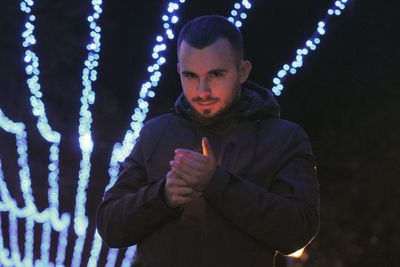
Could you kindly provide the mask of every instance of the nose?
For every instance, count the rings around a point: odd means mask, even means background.
[[[208,84],[207,80],[203,80],[201,78],[198,84],[197,93],[198,97],[205,99],[211,95],[211,91]]]

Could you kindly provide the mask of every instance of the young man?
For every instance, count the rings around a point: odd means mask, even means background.
[[[184,93],[176,101],[173,112],[148,121],[142,130],[138,141],[115,185],[106,193],[97,213],[97,225],[100,234],[109,247],[124,247],[138,244],[134,266],[170,267],[214,267],[273,266],[276,251],[288,254],[306,245],[317,234],[319,223],[319,195],[313,156],[308,139],[303,129],[293,123],[279,119],[279,107],[270,91],[246,80],[251,69],[251,63],[243,58],[243,47],[241,34],[237,28],[221,16],[203,16],[190,21],[181,30],[178,41],[178,68]]]

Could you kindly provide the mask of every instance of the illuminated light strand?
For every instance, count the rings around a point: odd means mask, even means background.
[[[250,9],[252,7],[251,3],[247,0],[243,0],[240,4],[240,2],[238,2],[234,4],[234,8],[235,9],[231,10],[230,15],[228,18],[228,20],[232,23],[238,28],[242,27],[243,23],[243,21],[247,18],[247,14],[246,11]]]
[[[49,265],[50,244],[51,238],[50,240],[51,234],[51,226],[49,221],[46,221],[42,226],[42,234],[40,250],[41,250],[41,254],[40,263],[45,266]]]
[[[9,213],[9,230],[11,254],[11,257],[17,266],[22,264],[21,259],[21,255],[19,250],[18,241],[18,227],[17,218],[14,213],[10,212]]]
[[[126,252],[125,257],[121,265],[121,267],[130,267],[135,256],[136,252],[136,246],[132,246],[128,248]]]
[[[56,266],[64,266],[65,259],[66,255],[66,250],[68,243],[68,238],[67,240],[68,234],[68,228],[64,228],[60,233],[59,236],[57,249],[57,253],[55,263],[56,261]]]
[[[27,17],[25,25],[25,31],[21,34],[24,39],[22,44],[25,49],[25,55],[24,60],[27,64],[25,71],[28,76],[27,83],[31,93],[30,101],[33,115],[37,118],[37,127],[42,137],[51,144],[49,154],[49,163],[48,167],[49,173],[48,179],[49,183],[49,190],[48,194],[49,208],[45,210],[47,215],[45,219],[43,226],[41,245],[41,260],[37,260],[39,263],[43,261],[47,264],[51,265],[52,263],[48,262],[48,250],[45,249],[50,247],[51,239],[51,231],[52,227],[57,231],[61,231],[70,226],[70,215],[65,213],[60,216],[58,198],[59,190],[58,186],[59,170],[59,146],[61,138],[60,134],[52,129],[48,122],[45,110],[45,105],[41,99],[43,95],[39,81],[39,59],[31,47],[36,44],[36,39],[33,33],[35,28],[34,23],[36,18],[32,13],[31,7],[35,4],[33,0],[24,0],[20,2],[20,8],[22,12],[26,13]],[[67,230],[62,233],[68,235]]]
[[[106,267],[114,267],[117,260],[117,258],[119,250],[117,249],[110,249],[108,254],[107,257],[107,262],[105,266]]]
[[[79,125],[79,143],[82,154],[82,158],[80,162],[80,167],[75,205],[74,222],[74,229],[77,236],[75,243],[71,267],[80,267],[82,254],[84,247],[89,221],[86,215],[86,210],[87,190],[89,182],[91,166],[91,156],[93,149],[93,142],[91,132],[92,114],[88,108],[95,102],[95,94],[92,85],[97,79],[97,71],[99,56],[101,45],[101,28],[97,23],[102,12],[101,4],[103,0],[92,0],[92,13],[87,19],[89,23],[91,39],[86,47],[88,51],[87,58],[84,63],[84,67],[82,73],[82,82],[83,88],[82,92]]]
[[[14,266],[14,263],[10,256],[10,252],[6,247],[5,249],[4,244],[3,235],[0,234],[0,263],[5,266],[7,267],[10,266]],[[2,177],[4,175],[2,170],[2,166],[1,159],[0,157],[0,177]],[[2,220],[0,215],[0,229],[2,229]]]
[[[348,0],[336,0],[326,13],[327,13],[325,17],[317,23],[317,27],[314,33],[310,38],[306,40],[304,46],[296,50],[296,55],[293,61],[289,64],[284,64],[283,66],[277,73],[272,80],[273,84],[272,91],[277,96],[281,95],[281,91],[285,88],[283,84],[285,80],[288,75],[295,75],[298,71],[303,65],[304,58],[311,54],[312,52],[316,50],[326,33],[326,26],[332,17],[336,16],[340,16],[348,3]]]
[[[47,219],[50,220],[47,209],[40,213],[38,213],[34,204],[32,195],[30,175],[27,152],[27,147],[25,127],[23,123],[15,123],[6,117],[0,108],[0,127],[7,132],[15,135],[16,139],[18,158],[17,160],[20,171],[19,172],[21,187],[25,204],[25,207],[21,208],[18,207],[15,200],[11,196],[8,191],[7,186],[4,180],[4,175],[2,171],[0,174],[0,185],[1,195],[3,202],[0,203],[0,211],[8,211],[13,218],[26,218],[25,229],[25,256],[23,262],[25,266],[32,266],[33,263],[34,221],[41,222]],[[10,238],[15,238],[13,236],[18,234],[13,231],[17,228],[13,226],[12,231],[10,227]],[[15,260],[19,261],[19,258],[15,258],[15,253],[12,253]],[[18,261],[14,264],[19,264]]]
[[[32,266],[32,261],[34,257],[33,251],[34,247],[34,228],[35,222],[33,217],[32,216],[28,216],[27,218],[26,216],[26,222],[25,227],[26,225],[25,240],[25,248],[24,252],[25,254],[23,262],[24,262],[23,266]]]
[[[95,248],[92,247],[91,252],[91,256],[89,258],[87,266],[89,267],[93,267],[97,266],[98,259],[100,255],[101,247],[101,245],[99,249],[97,247]],[[95,231],[95,236],[93,240],[92,239],[93,244],[96,242],[94,241],[96,236],[99,236],[97,229]]]
[[[95,94],[92,90],[92,84],[97,78],[97,73],[95,69],[98,65],[99,54],[100,50],[100,33],[101,29],[96,23],[102,12],[101,6],[102,0],[93,0],[91,3],[93,7],[93,14],[87,18],[91,29],[90,36],[92,37],[90,42],[86,47],[89,51],[82,76],[82,84],[84,88],[82,93],[81,102],[79,133],[79,142],[82,153],[75,206],[74,229],[78,237],[75,241],[72,266],[79,266],[81,261],[81,252],[83,248],[86,235],[86,230],[88,226],[88,220],[85,212],[86,194],[90,173],[90,158],[93,147],[90,128],[92,121],[92,117],[88,107],[94,103]],[[26,54],[25,60],[27,63],[31,61],[34,63],[26,68],[28,75],[32,72],[37,75],[40,73],[34,68],[38,66],[38,57],[31,51]],[[44,106],[42,102],[37,103],[37,99],[31,98],[32,105],[37,104],[39,108],[34,110],[35,115],[39,115],[39,122],[44,122],[48,125],[44,110]],[[35,43],[33,33],[34,26],[30,23],[25,25],[28,29],[23,37],[27,37],[24,43],[25,47]],[[51,175],[52,180],[49,180],[50,185],[58,185],[57,181],[58,175],[58,164],[51,164],[50,163],[49,168],[55,175]],[[58,186],[50,195],[50,201],[58,205]],[[46,227],[43,233],[44,244],[42,241],[42,252],[46,249],[49,234]],[[41,98],[40,85],[35,84],[29,87],[37,90],[33,92],[36,97]],[[51,159],[57,159],[58,163],[58,147],[51,147],[57,152],[52,155]],[[31,10],[22,3],[21,8],[28,14]],[[30,80],[32,83],[38,83],[38,75]],[[65,251],[60,246],[58,251]],[[66,257],[62,254],[59,259]],[[34,3],[30,1],[31,7]],[[34,20],[33,16],[28,17]],[[44,257],[43,261],[46,261],[46,257]],[[46,128],[50,129],[50,125]]]
[[[19,174],[21,184],[21,188],[25,204],[24,213],[28,213],[35,209],[34,207],[31,186],[30,175],[29,168],[26,163],[28,158],[27,153],[26,137],[25,126],[21,123],[14,123],[5,116],[0,108],[0,127],[16,136],[18,159],[18,165],[20,169]],[[33,226],[26,220],[25,243],[25,262],[29,265],[30,258],[33,254]],[[3,201],[4,208],[0,209],[1,210],[8,210],[5,206],[17,208],[17,205],[8,192],[7,186],[4,180],[4,175],[1,170],[0,177],[1,196]],[[15,254],[20,252],[14,250],[19,247],[15,245],[15,238],[18,238],[17,227],[16,225],[11,225],[17,222],[10,221],[10,234],[12,257],[15,260],[19,263],[21,258],[15,258]],[[16,218],[19,216],[10,210],[9,216]]]
[[[36,39],[33,33],[35,28],[33,23],[37,18],[31,14],[31,8],[34,4],[34,0],[23,0],[20,4],[21,11],[25,12],[27,15],[27,20],[24,26],[26,30],[21,34],[24,39],[22,44],[25,49],[25,55],[24,60],[27,64],[25,71],[28,76],[27,83],[29,88],[32,95],[30,99],[31,105],[33,110],[33,115],[38,118],[37,127],[42,136],[50,143],[59,143],[61,136],[58,132],[52,130],[49,124],[45,111],[45,107],[41,99],[43,95],[40,90],[41,86],[39,82],[39,59],[35,53],[28,48],[36,44]]]
[[[51,216],[49,218],[55,230],[61,231],[59,238],[61,240],[67,240],[68,231],[64,230],[69,226],[70,219],[68,214],[62,214],[62,220],[58,220],[58,177],[59,171],[58,164],[59,146],[61,135],[51,129],[46,116],[45,107],[41,99],[44,94],[40,91],[41,87],[39,83],[39,59],[33,51],[29,47],[37,43],[33,34],[34,26],[35,16],[31,14],[31,8],[35,3],[31,0],[25,0],[20,3],[21,10],[26,13],[28,17],[22,37],[24,38],[23,45],[26,48],[24,60],[27,64],[25,70],[29,78],[27,80],[28,86],[32,95],[30,99],[32,107],[33,115],[38,118],[37,126],[40,133],[47,141],[52,143],[50,148],[49,181],[50,188],[49,197],[49,212],[42,212],[41,215],[45,214]],[[92,42],[88,44],[87,48],[90,52],[86,61],[82,77],[84,86],[83,95],[81,99],[82,104],[80,113],[81,117],[79,129],[80,136],[79,140],[82,151],[81,169],[79,178],[74,223],[74,227],[76,234],[81,236],[86,234],[86,230],[88,223],[85,214],[86,191],[90,170],[90,155],[93,145],[90,134],[91,114],[88,110],[88,106],[94,102],[94,94],[91,90],[91,83],[97,79],[97,72],[94,70],[98,63],[100,44],[100,34],[101,28],[96,25],[95,21],[99,16],[102,11],[100,5],[102,0],[93,0],[92,3],[94,11],[93,15],[87,18],[90,23]],[[42,264],[52,264],[48,262],[48,249],[50,245],[51,229],[47,223],[46,218],[41,218],[44,224],[43,227],[41,247],[41,260],[36,261]],[[80,237],[75,244],[73,262],[74,266],[79,265],[85,238]],[[65,258],[65,252],[66,244],[60,243],[58,249],[58,259],[66,259]],[[27,231],[29,237],[25,240],[34,240],[29,236],[32,236],[33,232]],[[30,222],[26,227],[33,228]],[[22,189],[26,183],[21,183]],[[26,247],[34,247],[32,244]],[[58,264],[62,263],[58,260]]]
[[[167,12],[162,16],[164,32],[163,35],[158,35],[156,38],[156,44],[153,49],[152,57],[156,62],[147,69],[150,75],[149,79],[142,84],[139,95],[136,107],[132,116],[131,129],[127,131],[122,144],[116,143],[113,148],[110,164],[109,174],[111,179],[109,184],[106,188],[106,190],[115,183],[119,172],[119,163],[124,161],[131,152],[136,142],[136,140],[143,126],[143,122],[147,116],[149,104],[146,98],[155,96],[155,92],[150,88],[156,88],[161,77],[160,69],[166,62],[166,60],[162,53],[166,52],[167,46],[165,40],[166,38],[171,40],[175,38],[173,27],[179,20],[177,12],[181,4],[185,3],[185,0],[169,2],[167,6]],[[136,245],[127,249],[123,262],[126,266],[132,263],[136,249]],[[111,259],[114,259],[118,252],[119,251],[111,250],[109,252]]]
[[[14,123],[5,116],[0,108],[0,127],[16,136],[17,150],[18,158],[19,174],[25,207],[23,213],[28,214],[32,213],[36,208],[34,204],[31,187],[30,172],[27,162],[28,157],[27,148],[25,126],[21,123]],[[26,266],[32,265],[33,253],[33,229],[32,218],[26,220],[25,241],[25,257],[24,261]],[[4,181],[3,172],[0,176],[1,183],[0,185],[2,198],[6,206],[9,203],[9,207],[13,207],[18,208],[15,202],[8,193],[8,190]],[[14,209],[10,209],[10,213],[16,210]],[[18,218],[22,216],[14,215]]]
[[[33,95],[30,100],[33,108],[33,113],[38,119],[37,126],[42,136],[48,141],[53,143],[50,150],[49,179],[50,189],[49,202],[50,206],[50,215],[55,215],[48,218],[53,224],[55,229],[61,230],[69,225],[69,218],[68,214],[63,214],[62,221],[58,219],[58,160],[58,147],[61,136],[56,132],[51,130],[51,128],[48,123],[43,103],[41,100],[42,95],[38,81],[39,70],[38,69],[39,64],[37,56],[30,50],[26,50],[24,61],[29,63],[25,70],[27,74],[33,76],[28,79],[28,85]],[[30,181],[25,178],[30,176],[27,170],[24,166],[20,172],[21,182],[21,189],[23,190],[25,202],[28,202],[30,208],[34,207],[30,186]],[[32,15],[29,16],[29,21],[25,24],[26,30],[23,34],[24,39],[23,46],[28,47],[36,43],[36,40],[33,35],[34,27],[32,23],[36,18]],[[47,255],[50,242],[50,234],[51,228],[46,224],[44,224],[43,239],[41,243],[42,261],[46,262],[48,257]],[[31,13],[31,8],[27,6],[33,6],[33,1],[21,1],[21,10],[27,13]],[[31,228],[33,228],[31,223],[27,219],[27,235],[32,236]],[[26,244],[27,247],[34,247],[27,242],[33,239],[28,236]],[[96,48],[92,43],[89,48],[96,50]],[[40,215],[49,214],[44,212]],[[39,216],[35,216],[40,221]],[[28,251],[28,255],[33,254]],[[99,30],[95,27],[95,31]],[[64,231],[64,235],[68,232]],[[21,150],[19,146],[18,151]]]
[[[1,263],[5,265],[6,266],[13,266],[15,261],[14,260],[10,254],[10,250],[4,247],[4,242],[3,237],[4,236],[0,235],[0,257]],[[12,198],[9,194],[8,190],[6,189],[6,185],[4,179],[3,180],[4,174],[2,168],[2,162],[0,157],[0,181],[1,197],[3,201],[6,201]],[[5,207],[6,205],[2,202],[0,202],[0,211],[6,211]],[[10,233],[10,243],[12,243],[11,237],[12,239],[11,229],[9,229]],[[1,215],[0,218],[0,229],[2,229],[1,224]],[[9,225],[11,225],[11,222],[9,222]],[[1,120],[1,115],[0,118]]]
[[[25,241],[24,258],[21,264],[20,257],[15,256],[20,252],[15,250],[16,245],[12,245],[11,251],[12,257],[8,260],[5,254],[0,255],[1,263],[7,265],[9,261],[13,261],[12,265],[32,266],[33,264],[34,222],[42,223],[47,222],[52,220],[49,213],[49,208],[41,212],[38,212],[34,204],[32,195],[30,175],[27,153],[27,145],[25,127],[23,123],[15,123],[6,117],[0,108],[0,127],[7,132],[15,135],[16,139],[18,158],[19,173],[21,184],[21,188],[26,207],[19,208],[14,200],[9,193],[4,178],[4,173],[0,171],[0,193],[2,201],[0,204],[0,211],[5,212],[9,212],[9,216],[11,216],[10,227],[10,241],[18,238],[16,221],[12,218],[26,218],[25,229]],[[61,220],[63,224],[67,224],[68,218],[63,213],[63,217]],[[56,220],[54,224],[56,229],[60,229],[60,226]],[[13,240],[11,244],[16,243]]]
[[[132,116],[131,128],[126,133],[122,142],[122,144],[118,142],[114,144],[111,157],[109,170],[110,180],[105,190],[108,190],[116,181],[119,171],[119,163],[123,162],[133,149],[140,131],[143,126],[143,123],[149,110],[149,103],[147,102],[147,98],[151,98],[155,96],[155,92],[152,89],[157,87],[161,76],[161,68],[166,62],[165,56],[163,56],[167,48],[166,40],[176,38],[173,29],[179,19],[176,12],[185,1],[186,0],[180,0],[178,1],[172,1],[167,4],[167,10],[161,17],[163,32],[155,37],[156,44],[153,47],[151,56],[154,61],[155,62],[147,67],[147,71],[150,76],[142,85],[139,92],[139,97],[137,101],[137,108],[134,109],[134,113]],[[93,240],[89,261],[92,263],[97,262],[102,245],[102,241],[96,230]],[[108,253],[106,266],[114,266],[119,250],[111,249]],[[132,262],[132,258],[129,253],[133,248],[125,253],[125,262]]]
[[[26,0],[21,2],[20,6],[21,10],[27,14],[27,21],[25,25],[26,30],[23,32],[22,36],[24,39],[22,46],[26,48],[24,60],[27,64],[25,71],[29,78],[27,80],[28,86],[32,95],[30,99],[33,115],[38,118],[37,127],[42,137],[52,144],[50,148],[49,158],[50,162],[48,166],[49,172],[49,197],[48,195],[50,214],[50,220],[54,226],[58,224],[63,226],[63,228],[68,227],[70,222],[69,215],[63,217],[67,220],[62,221],[59,217],[58,210],[59,206],[58,201],[58,181],[59,147],[61,136],[58,132],[52,130],[48,122],[44,104],[41,99],[43,95],[40,90],[41,86],[39,82],[39,59],[35,53],[29,48],[37,43],[33,34],[34,26],[35,16],[31,14],[31,8],[34,4],[34,0]],[[50,234],[45,231],[51,231],[52,228],[44,227],[42,236],[44,239],[41,243],[41,247],[50,247]],[[43,255],[44,259],[47,257]]]

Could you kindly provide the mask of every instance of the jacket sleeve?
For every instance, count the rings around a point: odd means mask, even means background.
[[[145,170],[143,157],[141,140],[139,139],[134,148],[131,154],[124,163],[124,168],[118,178],[117,182],[106,192],[102,201],[97,210],[97,214],[96,218],[98,231],[100,235],[109,247],[125,247],[133,245],[139,242],[162,225],[171,220],[176,216],[179,210],[169,208],[165,202],[161,193],[165,183],[165,179],[154,181],[149,181]]]
[[[292,141],[290,156],[282,168],[277,172],[267,189],[248,180],[239,178],[218,166],[213,179],[203,194],[208,202],[245,232],[260,242],[279,251],[284,254],[289,254],[307,245],[317,234],[319,226],[319,187],[316,177],[316,171],[313,157],[308,139],[304,131],[299,126]]]

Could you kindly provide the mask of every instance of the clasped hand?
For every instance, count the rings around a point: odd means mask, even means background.
[[[176,149],[174,160],[170,161],[171,169],[167,174],[164,194],[167,203],[172,209],[190,202],[193,191],[203,192],[212,179],[214,175],[216,167],[216,164],[214,156],[207,138],[203,137],[202,140],[203,154],[187,149]]]

